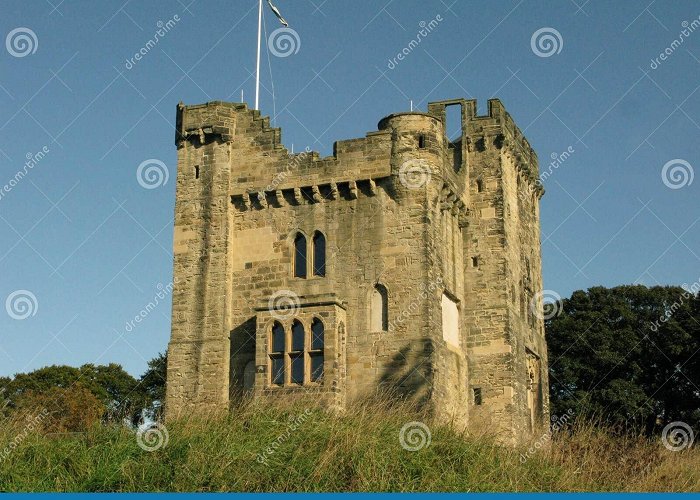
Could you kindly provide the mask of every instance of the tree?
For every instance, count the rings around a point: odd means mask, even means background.
[[[6,393],[12,407],[17,407],[18,402],[26,393],[32,393],[35,397],[39,394],[45,394],[55,389],[69,389],[79,383],[86,390],[90,391],[102,405],[104,409],[103,417],[107,420],[119,420],[123,418],[133,418],[134,413],[139,415],[146,402],[146,398],[139,386],[139,382],[125,371],[119,364],[100,365],[86,364],[79,368],[55,365],[39,369],[29,373],[18,374],[10,381],[5,383]]]
[[[142,390],[146,396],[152,418],[159,418],[162,414],[164,410],[167,369],[167,353],[162,353],[148,362],[148,370],[139,378],[139,383]]]
[[[103,403],[88,389],[79,382],[65,387],[55,386],[41,392],[30,390],[24,393],[17,401],[16,412],[29,422],[45,433],[85,432],[99,421],[105,411]]]
[[[661,423],[681,420],[692,426],[700,422],[700,297],[679,287],[620,286],[610,289],[600,287],[575,292],[557,306],[558,314],[545,322],[549,354],[549,368],[552,414],[562,414],[570,408],[580,416],[597,416],[612,424],[629,427],[644,427],[648,433]]]

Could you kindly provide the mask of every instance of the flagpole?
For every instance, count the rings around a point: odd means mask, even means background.
[[[258,26],[257,49],[256,76],[255,108],[254,109],[259,110],[259,96],[260,74],[260,63],[261,43],[262,21],[262,4],[263,0],[259,0]]]

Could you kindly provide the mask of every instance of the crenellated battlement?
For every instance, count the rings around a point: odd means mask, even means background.
[[[482,151],[490,147],[503,150],[514,159],[516,167],[528,181],[533,192],[537,193],[540,198],[545,192],[538,181],[539,173],[538,159],[537,155],[524,135],[518,127],[499,99],[489,99],[488,104],[487,114],[481,116],[477,112],[477,101],[473,99],[452,99],[428,103],[428,112],[445,123],[446,119],[446,107],[457,105],[461,106],[461,110],[463,133],[462,139],[466,146],[466,152]]]

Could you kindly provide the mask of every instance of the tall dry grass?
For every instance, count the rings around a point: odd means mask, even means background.
[[[696,449],[673,453],[665,449],[660,441],[614,434],[592,424],[578,424],[569,432],[556,434],[550,444],[523,461],[528,445],[515,448],[500,447],[491,436],[470,434],[434,421],[429,413],[406,404],[390,404],[385,401],[364,402],[341,414],[326,412],[301,401],[248,404],[228,415],[181,419],[167,424],[168,444],[150,453],[140,448],[134,432],[123,427],[96,425],[83,434],[45,436],[39,432],[27,432],[19,442],[16,437],[26,428],[26,419],[0,421],[0,454],[10,441],[16,444],[7,456],[0,455],[0,489],[7,491],[700,491],[700,452]],[[431,444],[413,453],[401,447],[398,433],[407,422],[424,422],[431,431]],[[288,433],[291,423],[299,424]]]

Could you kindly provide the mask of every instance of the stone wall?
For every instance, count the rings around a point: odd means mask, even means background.
[[[173,331],[169,349],[167,408],[169,418],[192,408],[233,408],[242,397],[289,396],[300,392],[316,394],[320,403],[341,407],[383,389],[430,404],[439,417],[472,425],[488,421],[494,431],[510,439],[529,432],[546,418],[546,351],[541,320],[529,306],[541,288],[538,203],[537,158],[498,100],[489,101],[489,115],[476,116],[476,101],[454,100],[428,104],[428,113],[401,113],[385,117],[367,137],[337,142],[332,156],[324,158],[309,150],[292,156],[281,143],[281,132],[244,104],[215,102],[193,106],[179,106],[176,127],[178,166],[174,253]],[[280,313],[274,309],[279,300],[290,306],[281,321],[287,329],[296,318],[308,329],[314,318],[322,319],[327,331],[323,381],[309,384],[271,383],[270,331]],[[321,233],[325,239],[326,275],[316,277],[310,267],[306,278],[294,277],[295,238],[304,235],[311,255],[313,238]],[[445,108],[451,104],[461,107],[462,134],[450,143],[445,134]],[[386,310],[376,311],[384,293]],[[387,314],[383,324],[376,314]]]

